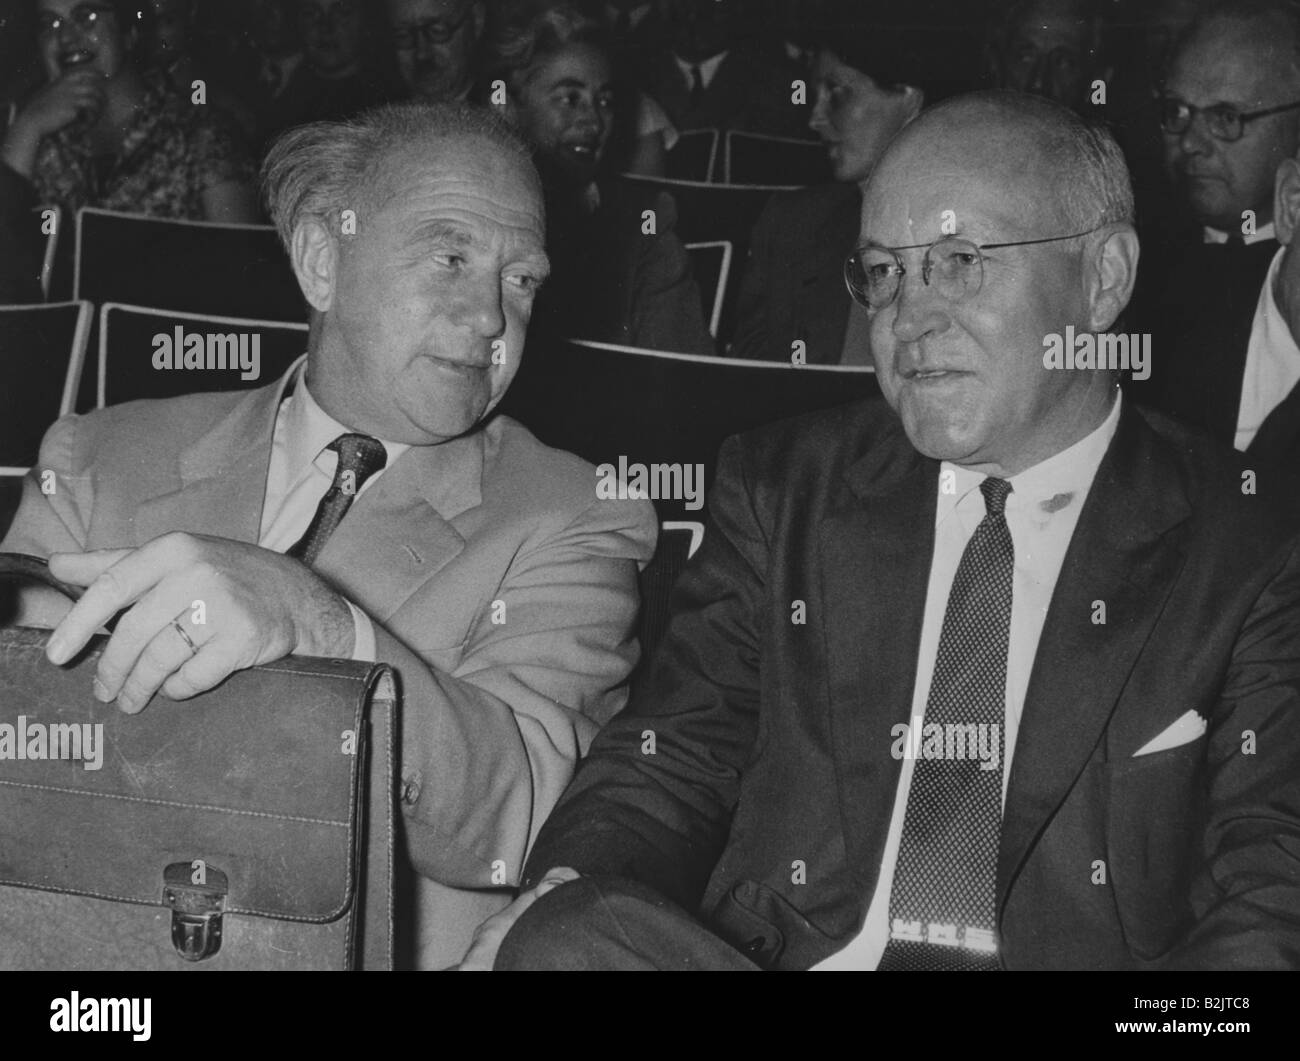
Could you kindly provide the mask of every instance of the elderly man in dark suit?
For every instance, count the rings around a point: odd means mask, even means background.
[[[88,589],[76,606],[34,594],[20,600],[27,625],[55,626],[47,653],[55,664],[72,659],[106,618],[126,609],[98,663],[95,695],[130,712],[142,711],[156,692],[180,700],[212,688],[234,671],[294,653],[382,661],[393,665],[401,682],[401,799],[407,854],[418,876],[418,961],[439,968],[459,960],[477,923],[508,901],[530,843],[595,731],[626,699],[621,685],[635,663],[636,570],[652,553],[656,527],[649,503],[599,501],[594,467],[542,445],[516,421],[490,415],[518,370],[535,291],[548,273],[540,182],[521,141],[489,112],[463,105],[382,108],[351,123],[302,126],[279,141],[264,165],[268,199],[312,313],[307,354],[280,379],[261,389],[128,404],[58,421],[48,432],[3,549],[47,556],[55,576]],[[194,601],[205,602],[205,623],[194,622]],[[151,711],[181,710],[161,701]]]
[[[1011,93],[979,93],[927,110],[891,144],[868,185],[850,281],[871,314],[872,350],[884,398],[774,426],[730,442],[721,457],[703,546],[678,584],[670,626],[646,681],[599,739],[534,846],[518,903],[482,927],[465,965],[584,968],[954,969],[1294,967],[1300,964],[1300,561],[1291,485],[1252,471],[1229,449],[1134,407],[1116,391],[1116,373],[1086,357],[1129,300],[1138,255],[1128,174],[1115,141],[1053,102]],[[1077,357],[1056,356],[1065,335]]]

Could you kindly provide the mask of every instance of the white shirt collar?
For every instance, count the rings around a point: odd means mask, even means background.
[[[1101,424],[1078,442],[1011,478],[1012,492],[1006,500],[1007,512],[1024,511],[1033,522],[1046,523],[1055,512],[1073,504],[1086,495],[1117,429],[1123,394],[1117,390],[1111,410]],[[948,517],[971,491],[976,490],[987,476],[943,460],[940,471],[936,526]]]
[[[695,67],[699,67],[703,84],[706,89],[710,86],[721,64],[729,54],[729,49],[698,63],[688,62],[674,53],[673,57],[684,77],[689,88],[693,86],[693,71]]]
[[[299,371],[293,393],[286,401],[285,440],[288,476],[291,483],[321,456],[327,446],[341,435],[355,432],[324,412],[306,386],[306,362]],[[410,445],[381,440],[387,453],[385,469],[392,466],[396,460]]]
[[[1275,239],[1275,227],[1272,221],[1258,228],[1254,234],[1241,234],[1244,244],[1249,245],[1261,241]],[[1203,230],[1203,242],[1207,244],[1223,244],[1229,241],[1229,232],[1205,226]]]

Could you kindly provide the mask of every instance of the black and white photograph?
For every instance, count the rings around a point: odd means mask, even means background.
[[[1285,1022],[1283,983],[1260,974],[1300,969],[1300,0],[0,0],[0,988],[25,991],[3,1019],[44,1041],[194,1043],[193,970],[243,973],[206,984],[209,1006],[274,1015],[274,998],[322,1013],[263,1041],[330,1044],[329,1008],[401,999],[394,1034],[427,988],[448,980],[311,978],[317,972],[1060,972],[1078,975],[1012,981],[1026,1028],[1099,1046],[1153,1035],[1256,1042]],[[999,979],[817,980],[807,994],[891,1011],[947,1034],[916,996],[953,998],[952,1024],[1002,1007]],[[492,981],[460,980],[427,997],[472,1006]],[[522,981],[555,1018],[572,981]],[[582,980],[605,1019],[623,981]]]

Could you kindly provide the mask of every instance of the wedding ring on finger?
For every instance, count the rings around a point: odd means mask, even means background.
[[[171,625],[188,646],[191,657],[197,653],[198,647],[192,639],[179,620],[172,620]]]

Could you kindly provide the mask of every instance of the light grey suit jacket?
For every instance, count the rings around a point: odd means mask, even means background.
[[[653,554],[657,525],[649,502],[597,500],[595,468],[571,454],[545,447],[517,422],[499,416],[467,437],[406,451],[357,501],[319,556],[315,569],[374,620],[378,658],[395,666],[403,689],[401,803],[409,858],[419,876],[419,964],[436,969],[460,961],[477,923],[506,904],[521,872],[527,850],[596,731],[625,701],[622,683],[635,663],[636,572]],[[261,389],[127,404],[61,420],[49,430],[12,526],[0,548],[46,556],[53,552],[138,546],[174,530],[257,542],[274,425],[281,395],[296,366],[280,380]],[[54,493],[41,492],[40,472],[55,471]],[[164,700],[148,710],[171,710]]]

